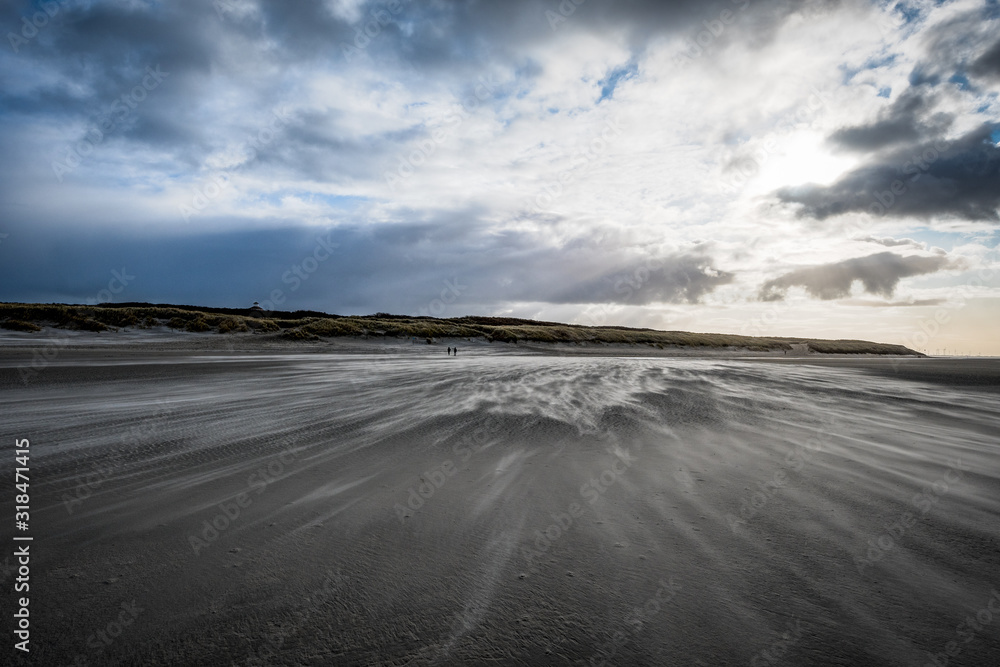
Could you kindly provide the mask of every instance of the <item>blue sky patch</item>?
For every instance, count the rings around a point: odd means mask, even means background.
[[[616,88],[621,81],[630,79],[636,76],[638,72],[638,65],[635,61],[631,61],[627,64],[619,67],[611,71],[606,78],[599,82],[601,86],[601,95],[597,103],[613,97],[614,92]]]

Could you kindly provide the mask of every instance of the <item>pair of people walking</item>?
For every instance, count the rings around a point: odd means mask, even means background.
[[[453,349],[452,347],[448,347],[448,352],[449,356],[457,356],[457,346]]]

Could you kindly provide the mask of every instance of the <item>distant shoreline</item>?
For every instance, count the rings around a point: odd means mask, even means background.
[[[786,360],[831,359],[919,359],[925,355],[858,353],[826,353],[802,350],[752,350],[741,347],[657,346],[646,343],[556,342],[490,342],[482,338],[443,337],[434,339],[430,345],[425,340],[387,337],[340,336],[315,340],[290,341],[277,334],[238,333],[225,335],[176,331],[163,327],[146,330],[127,330],[96,332],[70,330],[47,326],[36,332],[18,332],[0,329],[0,349],[5,357],[29,355],[43,347],[82,353],[125,355],[173,354],[207,355],[228,354],[336,354],[359,355],[444,356],[448,348],[458,347],[458,359],[464,356],[631,357]]]
[[[259,309],[202,309],[186,306],[131,304],[95,306],[0,303],[0,329],[11,343],[28,339],[65,339],[65,345],[86,343],[83,338],[104,346],[112,339],[126,345],[147,343],[150,336],[171,346],[180,344],[215,349],[275,347],[305,350],[336,347],[351,351],[359,345],[446,345],[450,342],[516,348],[522,353],[633,356],[640,354],[656,356],[735,356],[806,357],[817,355],[926,356],[904,346],[860,340],[833,340],[791,337],[763,337],[603,326],[596,327],[499,317],[471,316],[446,319],[378,314],[370,316],[339,316],[313,312],[267,313]]]

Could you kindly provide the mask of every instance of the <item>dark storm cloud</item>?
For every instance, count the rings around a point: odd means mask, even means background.
[[[997,126],[986,124],[952,141],[943,138],[955,120],[954,114],[934,110],[943,99],[961,91],[973,95],[977,90],[963,75],[967,71],[979,77],[991,77],[1000,63],[1000,46],[986,21],[997,17],[996,8],[984,7],[955,16],[930,28],[923,37],[924,56],[914,67],[910,77],[911,86],[870,122],[844,127],[831,134],[828,141],[835,147],[870,154],[863,163],[828,186],[808,184],[784,187],[775,193],[782,202],[801,205],[800,215],[822,220],[832,216],[862,212],[895,217],[914,217],[926,220],[941,216],[977,221],[999,220],[1000,190],[996,185],[1000,171],[1000,151],[992,140]]]
[[[991,141],[992,127],[984,126],[950,142],[940,140],[902,146],[876,155],[865,164],[845,174],[829,186],[810,184],[779,189],[775,194],[782,202],[801,205],[799,214],[822,220],[832,216],[850,213],[867,212],[878,215],[927,219],[937,216],[949,216],[976,221],[1000,221],[997,210],[1000,205],[1000,149]]]
[[[622,34],[631,52],[640,54],[652,39],[663,35],[688,33],[691,40],[710,23],[717,23],[722,9],[740,16],[743,27],[758,41],[767,41],[781,21],[792,12],[840,7],[840,0],[812,0],[808,2],[790,2],[786,0],[729,0],[712,7],[698,0],[512,0],[492,2],[477,0],[457,0],[450,2],[419,2],[411,0],[375,1],[361,4],[357,18],[348,25],[346,36],[339,25],[336,41],[327,33],[326,43],[352,59],[362,54],[402,70],[466,78],[486,67],[502,66],[523,70],[536,65],[525,55],[526,49],[581,32]],[[261,13],[269,18],[261,28],[288,48],[287,34],[300,34],[272,29],[271,23],[283,24],[289,3],[263,2]],[[323,34],[327,20],[308,21],[300,28],[306,35]]]
[[[952,115],[947,113],[933,113],[935,96],[923,87],[914,87],[906,90],[888,107],[880,113],[877,120],[870,124],[843,128],[830,135],[830,141],[838,146],[857,151],[873,151],[904,142],[913,143],[939,136],[951,125],[954,119]]]
[[[350,26],[324,9],[322,2],[262,3],[255,12],[240,13],[234,1],[181,0],[167,3],[65,3],[35,39],[19,48],[14,75],[33,81],[32,85],[17,87],[18,92],[0,94],[0,110],[30,115],[35,120],[48,117],[54,123],[97,122],[121,96],[140,84],[149,66],[167,72],[167,78],[132,117],[115,129],[115,140],[166,149],[191,166],[199,163],[219,138],[218,128],[245,125],[257,111],[270,109],[289,94],[284,78],[274,75],[273,66],[343,58],[337,45],[354,34]],[[235,86],[249,105],[221,117],[211,106]],[[29,16],[35,11],[29,3],[20,3],[20,14]]]
[[[356,16],[337,15],[328,3],[316,0],[297,2],[262,0],[255,2],[180,0],[168,3],[120,3],[66,4],[43,34],[44,49],[25,48],[28,55],[57,58],[71,54],[82,55],[79,72],[85,64],[109,74],[126,63],[122,60],[153,58],[180,71],[209,68],[223,63],[221,35],[238,38],[246,49],[266,48],[270,59],[342,61],[344,45],[360,44],[361,50],[372,53],[394,53],[416,67],[437,65],[462,66],[471,61],[494,61],[503,55],[519,61],[518,51],[526,45],[556,38],[563,31],[624,29],[636,47],[651,36],[679,32],[717,18],[720,9],[752,11],[756,27],[780,21],[785,15],[806,7],[840,3],[821,2],[797,3],[784,0],[732,0],[710,8],[698,0],[590,0],[578,4],[572,0],[532,0],[425,2],[410,0],[375,0],[359,4]],[[30,15],[38,10],[30,2],[19,2],[11,14]]]
[[[510,302],[645,304],[655,302],[694,303],[733,276],[713,269],[711,260],[701,253],[679,253],[646,261],[614,259],[614,249],[576,244],[576,250],[542,245],[535,236],[511,232],[496,234],[475,223],[476,211],[463,211],[422,223],[402,223],[377,227],[349,225],[332,229],[298,228],[207,233],[194,236],[95,236],[78,229],[40,230],[28,225],[12,227],[3,244],[5,260],[0,266],[4,300],[85,302],[95,299],[116,270],[135,277],[115,300],[225,305],[272,301],[274,310],[314,309],[343,314],[388,311],[404,314],[424,314],[436,300],[449,305],[449,315],[483,312]]]
[[[996,38],[996,20],[1000,18],[1000,5],[991,0],[974,9],[956,15],[931,27],[923,37],[925,56],[915,65],[910,77],[911,84],[927,83],[937,85],[969,73],[987,80],[997,76],[1000,44]]]
[[[902,256],[888,251],[865,257],[798,269],[762,284],[758,297],[765,301],[782,300],[790,287],[803,287],[810,296],[823,300],[830,300],[849,296],[854,281],[860,281],[865,292],[888,298],[892,296],[898,283],[902,278],[933,273],[944,269],[960,268],[960,263],[951,260],[944,256]]]
[[[340,43],[352,38],[355,34],[347,20],[337,17],[327,8],[326,3],[317,1],[297,2],[286,2],[274,0],[251,3],[258,11],[245,16],[235,11],[226,11],[226,0],[222,1],[221,19],[241,27],[249,38],[258,32],[276,45],[289,58],[310,60],[341,56]],[[370,8],[383,7],[385,3],[372,3]]]
[[[220,88],[211,78],[225,71],[221,50],[224,43],[213,31],[218,22],[211,3],[185,1],[149,6],[122,3],[60,4],[61,10],[33,41],[20,47],[12,75],[31,84],[11,87],[0,95],[0,110],[12,113],[11,124],[45,122],[54,127],[88,127],[78,139],[83,140],[90,128],[104,126],[106,136],[101,143],[125,143],[129,149],[150,145],[167,151],[188,164],[197,164],[208,149],[215,119],[200,113],[207,96]],[[150,69],[163,73],[154,90],[147,87],[137,108],[135,99],[127,99],[128,109],[121,101],[142,84]],[[107,131],[109,119],[117,119],[111,131]],[[28,5],[22,4],[22,14],[31,14]]]
[[[970,64],[969,71],[974,75],[985,79],[1000,80],[1000,38],[980,56]]]
[[[371,178],[380,180],[388,160],[401,150],[400,146],[423,136],[419,128],[381,134],[358,135],[338,127],[336,115],[311,112],[299,112],[290,117],[282,129],[279,139],[273,142],[266,151],[261,153],[254,167],[268,169],[279,168],[292,177],[318,182],[341,183],[354,178]]]
[[[629,264],[595,277],[586,279],[546,300],[559,303],[613,303],[627,305],[647,305],[653,303],[696,303],[718,287],[733,282],[733,274],[716,269],[709,257],[696,253],[687,254],[679,253],[668,256],[646,259]]]
[[[116,95],[124,87],[133,87],[147,66],[158,64],[178,77],[191,72],[209,74],[219,58],[219,41],[213,38],[211,20],[215,18],[210,4],[188,0],[164,4],[154,9],[137,5],[98,3],[87,5],[65,3],[62,9],[32,42],[20,47],[18,60],[24,66],[39,65],[60,73],[61,78],[48,77],[52,84],[39,88],[45,95],[66,95],[64,104],[77,106],[90,100],[99,101]],[[33,11],[28,4],[22,2],[21,13],[28,16]],[[49,108],[36,108],[35,112],[45,113]]]

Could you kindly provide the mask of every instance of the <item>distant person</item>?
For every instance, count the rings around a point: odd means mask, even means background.
[[[448,356],[451,356],[452,350],[452,349],[449,345],[448,350]]]
[[[456,346],[453,351],[454,356],[458,357],[457,356],[457,346]]]

